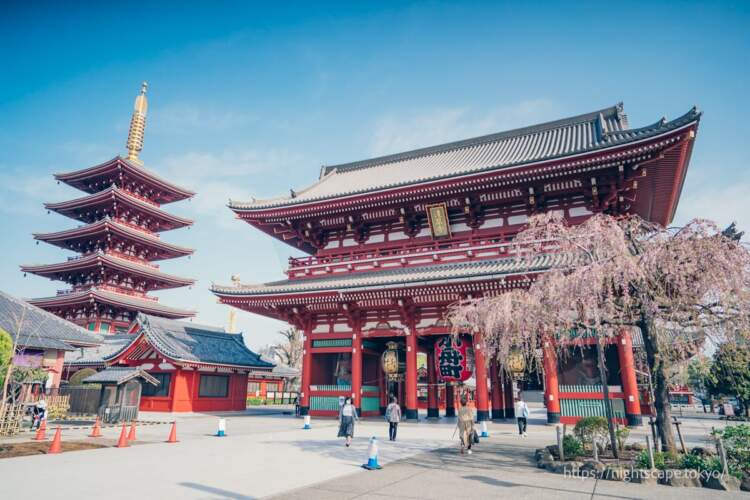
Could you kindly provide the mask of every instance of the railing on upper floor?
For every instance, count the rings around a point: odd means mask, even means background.
[[[518,245],[507,237],[498,236],[483,238],[445,240],[366,252],[356,252],[323,257],[312,256],[303,258],[290,258],[287,274],[291,279],[297,278],[321,276],[329,273],[344,272],[371,271],[378,268],[406,267],[412,265],[424,265],[429,263],[456,262],[474,259],[510,257],[517,253]],[[535,243],[545,243],[543,240]]]

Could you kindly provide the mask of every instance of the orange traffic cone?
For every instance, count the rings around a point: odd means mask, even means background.
[[[46,440],[46,420],[42,420],[42,422],[36,433],[35,437],[32,439],[38,441]]]
[[[134,422],[135,421],[131,422],[131,426],[127,437],[128,442],[137,440],[136,439],[136,427]]]
[[[102,437],[100,422],[99,417],[97,416],[92,432],[89,436],[90,437],[94,437],[94,438],[98,437]]]
[[[47,453],[50,454],[54,454],[61,453],[61,428],[62,427],[58,426],[55,433],[53,440]]]
[[[118,442],[116,446],[118,448],[122,448],[127,447],[129,446],[127,438],[127,435],[126,424],[123,424],[121,433]]]
[[[173,422],[172,425],[170,433],[168,438],[167,443],[176,443],[178,442],[176,434],[176,422]]]

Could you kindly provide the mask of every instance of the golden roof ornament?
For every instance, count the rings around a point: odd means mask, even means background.
[[[143,165],[143,162],[137,157],[143,147],[146,116],[148,107],[148,103],[146,95],[148,84],[144,81],[141,88],[141,93],[136,97],[126,145],[128,151],[127,160],[139,165]]]

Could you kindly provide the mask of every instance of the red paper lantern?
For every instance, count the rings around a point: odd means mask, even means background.
[[[440,338],[435,344],[435,360],[437,373],[441,381],[448,383],[457,383],[462,382],[468,379],[472,376],[474,367],[473,358],[473,351],[471,337],[466,335],[455,336],[449,335]]]

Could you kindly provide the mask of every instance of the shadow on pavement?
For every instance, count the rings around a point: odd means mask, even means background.
[[[181,482],[180,485],[189,488],[218,496],[219,498],[223,498],[237,500],[254,500],[256,497],[249,496],[218,488],[190,482]]]

